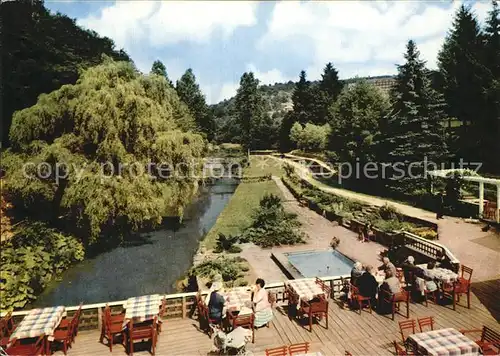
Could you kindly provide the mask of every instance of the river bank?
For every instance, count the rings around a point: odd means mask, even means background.
[[[140,243],[120,246],[79,263],[66,271],[55,281],[51,282],[45,290],[31,306],[38,307],[53,305],[76,305],[83,301],[85,303],[95,303],[111,300],[122,300],[133,296],[158,293],[172,293],[176,291],[175,283],[191,267],[193,257],[203,236],[211,229],[217,218],[228,202],[237,186],[236,181],[219,180],[212,186],[201,187],[200,193],[195,201],[186,208],[183,223],[175,228],[167,224],[161,228],[141,235],[144,239]]]

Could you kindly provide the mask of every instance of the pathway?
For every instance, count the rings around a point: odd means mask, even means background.
[[[383,198],[371,196],[343,189],[331,187],[314,179],[306,167],[298,163],[291,160],[268,156],[278,160],[285,161],[295,167],[297,172],[301,177],[322,190],[333,194],[360,201],[375,206],[381,206],[389,204],[395,207],[403,214],[432,222],[438,224],[439,241],[451,250],[454,255],[464,264],[474,269],[473,280],[478,281],[491,280],[500,278],[500,233],[491,230],[487,232],[480,230],[485,224],[474,224],[465,222],[462,218],[446,217],[443,219],[437,220],[434,213],[426,210],[387,200]],[[317,215],[313,212],[310,213]]]

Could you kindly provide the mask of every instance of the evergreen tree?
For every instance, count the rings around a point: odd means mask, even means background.
[[[165,78],[168,84],[172,87],[173,87],[173,83],[172,82],[169,78],[167,73],[165,65],[159,60],[155,60],[153,64],[150,73],[153,74],[161,76]]]
[[[404,56],[406,63],[398,66],[398,73],[395,87],[392,93],[392,107],[382,131],[381,151],[386,153],[384,159],[400,171],[393,170],[389,184],[390,189],[396,192],[407,194],[417,194],[425,190],[427,184],[423,172],[425,160],[439,164],[446,160],[447,155],[442,123],[443,118],[442,105],[436,92],[432,89],[428,71],[425,67],[425,62],[419,58],[419,52],[414,42],[410,40],[407,45],[407,50]]]
[[[1,47],[1,78],[2,108],[1,112],[2,122],[2,145],[9,146],[8,138],[13,112],[35,105],[39,94],[48,93],[66,84],[75,84],[79,76],[79,71],[101,63],[104,54],[117,60],[131,60],[123,50],[116,50],[112,39],[101,37],[94,31],[83,29],[76,25],[75,20],[59,13],[53,14],[45,7],[43,1],[38,0],[0,1]]]
[[[486,118],[485,105],[485,80],[484,51],[484,42],[478,22],[470,8],[463,4],[458,10],[455,16],[452,27],[438,55],[438,65],[442,78],[443,92],[447,107],[447,114],[461,121],[462,125],[457,142],[458,146],[454,149],[461,157],[471,160],[480,159],[481,133],[479,128],[484,126],[481,121]]]
[[[301,71],[298,82],[296,83],[292,98],[295,121],[298,121],[302,124],[304,124],[311,121],[312,115],[311,105],[313,101],[312,91],[311,87],[311,83],[307,80],[305,71]]]
[[[259,85],[259,81],[254,76],[253,72],[245,72],[240,79],[240,85],[237,91],[235,102],[235,106],[237,114],[242,130],[242,137],[244,146],[248,149],[252,149],[256,148],[257,144],[262,138],[256,137],[256,133],[261,130],[256,130],[264,118],[264,113],[263,106],[264,104],[262,96],[258,89]]]
[[[327,63],[327,65],[325,66],[321,81],[319,82],[319,86],[320,90],[327,94],[328,99],[330,102],[330,104],[336,101],[343,88],[343,83],[339,80],[338,71],[333,67],[332,63]]]
[[[292,150],[296,147],[295,143],[290,140],[291,130],[295,122],[295,116],[293,111],[288,111],[285,115],[282,120],[279,131],[279,148],[281,152],[288,152]]]
[[[196,82],[196,78],[191,68],[189,68],[176,83],[176,90],[179,97],[188,107],[192,115],[195,119],[197,125],[200,131],[204,132],[207,136],[209,140],[212,140],[214,128],[213,125],[213,119],[209,112],[207,104],[204,96]]]
[[[484,33],[485,37],[485,64],[487,69],[486,86],[485,92],[486,96],[485,118],[481,131],[483,150],[483,158],[487,171],[500,174],[500,144],[500,64],[500,9],[497,1],[492,1],[492,7],[485,25]]]

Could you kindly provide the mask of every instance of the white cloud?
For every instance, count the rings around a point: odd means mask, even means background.
[[[414,39],[422,54],[422,58],[426,60],[429,68],[436,68],[436,57],[446,35],[451,26],[454,14],[461,3],[402,1],[368,1],[294,2],[282,1],[276,4],[269,21],[267,31],[259,40],[257,48],[263,51],[281,46],[294,50],[302,50],[296,43],[312,43],[311,64],[308,70],[309,79],[317,79],[325,63],[332,61],[337,68],[349,67],[354,63],[358,63],[360,68],[357,75],[370,75],[385,74],[381,71],[391,69],[389,73],[393,73],[395,69],[392,64],[402,63],[406,44],[409,39]],[[488,9],[492,6],[488,3],[474,3],[473,8],[480,20],[485,19]],[[340,75],[344,78],[348,76],[341,70]],[[378,62],[379,66],[373,65]]]
[[[236,95],[237,90],[239,86],[239,83],[231,82],[227,82],[222,84],[205,84],[201,83],[200,87],[205,97],[208,104],[215,104],[226,99],[228,99]]]
[[[224,36],[229,37],[239,26],[252,26],[257,23],[256,8],[259,3],[240,1],[236,2],[214,1],[166,1],[162,2],[146,1],[118,1],[113,5],[103,8],[98,15],[91,15],[78,21],[80,25],[94,30],[101,34],[112,38],[118,46],[128,49],[134,45],[145,43],[154,46],[160,46],[187,41],[199,43],[208,41],[215,32],[220,30]]]
[[[260,84],[266,85],[268,84],[283,83],[287,82],[291,80],[295,80],[295,78],[287,77],[278,69],[274,68],[268,71],[260,71],[255,65],[251,63],[252,64],[247,64],[247,71],[253,72],[256,78],[260,80]]]

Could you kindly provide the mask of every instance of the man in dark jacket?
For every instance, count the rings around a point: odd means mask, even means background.
[[[359,291],[360,295],[364,297],[370,297],[372,306],[376,306],[376,298],[378,283],[372,273],[374,268],[371,266],[366,266],[365,271],[357,280],[357,284]]]
[[[215,282],[212,287],[212,291],[210,295],[208,305],[210,322],[217,324],[222,321],[223,311],[225,300],[223,296],[219,292],[223,285],[219,282]]]

